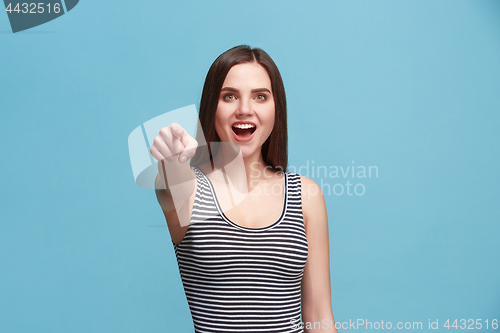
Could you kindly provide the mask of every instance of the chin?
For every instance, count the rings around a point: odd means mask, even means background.
[[[234,139],[234,138],[230,132],[229,135],[224,138],[221,138],[221,142],[228,142],[236,145],[239,146],[240,150],[244,159],[250,157],[255,154],[258,150],[255,146],[255,141],[259,141],[257,137],[255,137],[249,142],[240,142]]]
[[[249,147],[244,147],[240,146],[241,153],[243,158],[247,158],[252,156],[259,152],[256,150],[258,149],[253,149]]]

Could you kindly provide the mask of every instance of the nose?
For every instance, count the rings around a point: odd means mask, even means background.
[[[250,100],[246,99],[241,99],[239,105],[237,112],[237,115],[240,116],[246,116],[251,114],[252,112],[252,110]]]

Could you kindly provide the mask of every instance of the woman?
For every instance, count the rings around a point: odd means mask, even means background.
[[[285,92],[280,73],[271,58],[261,49],[238,46],[225,52],[216,59],[207,74],[201,99],[199,116],[205,139],[198,132],[196,140],[191,137],[177,123],[163,128],[151,148],[151,153],[160,163],[157,185],[157,197],[167,221],[196,332],[305,332],[336,332],[333,319],[331,304],[327,215],[323,196],[320,187],[308,178],[282,171],[287,170],[287,133]],[[217,164],[223,154],[211,151],[212,162],[208,160],[206,150],[194,149],[205,140],[209,142],[219,142],[237,145],[241,151],[248,194],[241,202],[225,209],[217,197],[224,185],[212,172],[211,163]],[[165,178],[172,189],[177,180],[175,194],[165,185]],[[179,221],[186,218],[191,223],[183,227]],[[191,166],[186,161],[191,158]]]

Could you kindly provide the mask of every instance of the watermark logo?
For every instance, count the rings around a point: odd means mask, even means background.
[[[263,167],[260,163],[253,163],[249,166],[251,170],[247,170],[240,147],[236,143],[226,142],[208,142],[204,135],[195,105],[185,107],[170,111],[149,120],[134,129],[128,137],[128,146],[133,175],[137,185],[143,188],[157,190],[157,196],[166,199],[161,201],[170,211],[175,207],[181,227],[190,224],[191,212],[186,210],[186,203],[192,196],[196,187],[196,174],[181,164],[191,159],[190,166],[198,169],[206,178],[206,184],[214,194],[217,209],[223,213],[235,207],[250,195],[286,198],[284,184],[286,177],[285,170],[268,166]],[[317,183],[308,181],[305,190],[302,194],[307,196],[326,195],[357,197],[362,196],[366,193],[365,180],[380,177],[377,165],[359,165],[353,161],[348,165],[318,165],[311,161],[306,161],[305,165],[288,167],[286,172],[319,179]],[[205,217],[197,216],[197,220],[212,216],[207,214]],[[196,145],[191,143],[196,140]]]
[[[44,2],[13,1],[9,0],[4,0],[5,7],[13,33],[19,32],[25,30],[35,27],[55,19],[63,15],[73,9],[78,4],[79,0],[60,0],[58,1],[42,0]]]

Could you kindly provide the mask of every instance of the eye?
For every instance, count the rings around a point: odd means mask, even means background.
[[[236,97],[232,94],[226,94],[223,96],[223,100],[227,101],[231,101],[235,100]]]
[[[266,96],[262,94],[260,94],[256,96],[256,99],[259,101],[264,101],[266,100]]]

